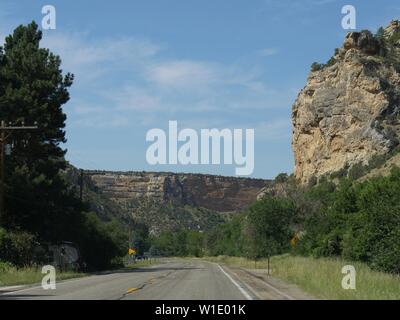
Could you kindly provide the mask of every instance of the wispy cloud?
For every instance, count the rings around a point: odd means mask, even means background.
[[[76,81],[72,88],[72,98],[66,109],[69,126],[98,128],[115,127],[126,127],[132,125],[151,126],[165,119],[179,118],[181,122],[186,123],[220,126],[226,124],[225,118],[236,115],[244,110],[259,110],[281,107],[287,103],[282,100],[281,93],[275,91],[263,81],[258,68],[242,67],[238,64],[224,64],[219,62],[188,59],[173,59],[164,57],[165,45],[142,38],[129,37],[109,38],[93,38],[89,32],[57,32],[45,32],[41,45],[60,55],[63,70],[76,74]],[[258,54],[266,56],[278,53],[278,48],[263,48]],[[224,116],[216,116],[211,122],[210,115],[223,112]],[[3,30],[0,25],[0,37]],[[231,122],[232,127],[236,124]]]
[[[220,70],[218,70],[218,66],[209,63],[187,60],[179,60],[177,61],[167,61],[149,66],[147,69],[146,75],[148,80],[153,82],[158,85],[168,87],[187,87],[211,85],[220,79]]]
[[[255,136],[256,140],[261,141],[274,141],[285,140],[290,139],[292,127],[291,122],[289,118],[282,118],[272,119],[267,121],[263,120],[247,122],[241,122],[240,119],[235,123],[226,123],[223,119],[218,118],[214,119],[190,119],[179,122],[179,129],[188,128],[192,128],[196,130],[199,130],[203,128],[217,128],[221,129],[225,128],[234,129],[255,129]]]
[[[88,33],[70,33],[56,32],[54,33],[46,33],[42,42],[42,47],[50,48],[54,52],[62,57],[63,65],[64,69],[76,74],[80,79],[92,81],[102,76],[107,72],[116,67],[128,67],[132,64],[142,63],[146,58],[154,56],[161,48],[148,40],[124,37],[113,39],[91,39]]]
[[[280,51],[276,48],[266,48],[262,49],[257,52],[260,56],[264,56],[264,57],[268,56],[272,56],[278,54],[279,52]]]
[[[197,121],[201,121],[201,117],[205,116],[204,121],[209,120],[210,113],[223,112],[228,117],[242,110],[256,110],[281,107],[286,102],[282,101],[281,92],[276,92],[263,80],[258,67],[251,68],[237,64],[225,64],[220,62],[189,59],[174,59],[165,54],[167,46],[147,39],[131,37],[122,37],[113,39],[101,38],[93,38],[89,32],[72,33],[58,32],[45,34],[41,47],[47,47],[61,56],[63,70],[76,74],[76,80],[72,90],[78,90],[79,101],[73,95],[69,107],[69,123],[74,126],[90,127],[127,126],[133,123],[146,126],[161,120],[173,118],[188,119],[195,117]],[[279,50],[275,48],[265,48],[259,52],[264,56],[276,54]]]

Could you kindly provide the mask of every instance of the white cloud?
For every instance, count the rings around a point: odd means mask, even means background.
[[[236,123],[228,123],[220,118],[198,119],[191,118],[180,121],[178,121],[178,129],[189,128],[197,130],[205,128],[217,128],[221,129],[225,128],[234,129],[255,129],[255,138],[260,141],[273,141],[285,139],[290,139],[291,135],[291,123],[290,119],[283,118],[279,118],[268,121],[257,121],[245,123],[237,119]]]
[[[266,57],[266,56],[270,56],[275,55],[279,53],[279,50],[276,48],[265,48],[258,51],[259,56],[260,55]]]
[[[223,109],[228,110],[240,101],[247,101],[246,106],[251,107],[253,101],[262,99],[271,94],[272,90],[260,79],[259,71],[245,69],[238,66],[232,66],[214,62],[208,62],[192,60],[177,60],[173,61],[165,61],[145,66],[146,70],[144,74],[152,93],[161,95],[159,101],[167,102],[178,97],[189,98],[180,100],[191,105],[182,106],[186,111],[188,107],[195,112]],[[170,107],[173,109],[179,109],[180,103],[174,102]]]
[[[219,72],[216,65],[208,63],[186,60],[177,61],[165,62],[149,66],[147,69],[147,79],[161,86],[174,87],[183,87],[201,85],[208,85],[218,80]]]
[[[44,34],[41,46],[49,49],[60,56],[62,60],[64,70],[74,73],[80,79],[92,81],[102,76],[117,65],[126,67],[131,64],[142,62],[147,58],[155,55],[161,48],[149,41],[133,38],[101,39],[92,39],[85,33],[76,34],[72,33],[53,32]]]
[[[197,122],[203,117],[205,122],[212,114],[224,112],[224,119],[235,115],[239,112],[280,107],[286,102],[282,100],[282,92],[274,92],[262,79],[262,74],[259,68],[250,68],[239,63],[231,64],[209,61],[163,58],[164,45],[157,44],[145,39],[130,38],[102,39],[93,39],[89,33],[67,33],[58,31],[54,33],[45,33],[42,47],[47,47],[61,57],[63,70],[73,73],[77,76],[71,92],[72,99],[68,106],[69,124],[77,126],[106,127],[126,126],[132,123],[146,125],[174,118],[187,119],[195,117]],[[266,48],[261,52],[265,55],[270,55],[277,51],[273,48]]]

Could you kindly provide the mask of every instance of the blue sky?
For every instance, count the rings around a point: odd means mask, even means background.
[[[39,23],[42,18],[41,9],[43,5],[53,4],[57,11],[57,29],[44,32],[43,45],[61,56],[64,70],[75,74],[76,80],[71,90],[71,101],[63,108],[67,115],[67,159],[76,166],[88,169],[172,171],[234,175],[235,165],[220,165],[198,166],[167,165],[149,166],[144,155],[149,144],[145,139],[146,133],[151,128],[167,129],[169,120],[177,120],[181,129],[188,127],[198,130],[202,128],[255,128],[255,169],[252,177],[273,178],[280,172],[293,172],[293,157],[291,149],[291,108],[299,90],[304,86],[312,61],[327,62],[335,47],[340,47],[347,31],[341,28],[341,6],[348,4],[354,5],[357,11],[357,29],[375,29],[400,16],[400,5],[398,1],[272,0],[240,0],[96,1],[45,1],[28,0],[16,1],[0,0],[0,39],[10,33],[17,25],[35,20]]]

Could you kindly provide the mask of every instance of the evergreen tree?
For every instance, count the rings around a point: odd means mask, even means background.
[[[0,119],[18,125],[24,123],[30,126],[37,122],[38,130],[16,132],[12,134],[8,141],[11,147],[11,155],[6,157],[5,174],[6,180],[5,215],[2,219],[2,224],[9,228],[22,228],[49,238],[54,238],[59,230],[53,227],[55,223],[59,224],[64,219],[58,220],[61,214],[68,216],[69,211],[76,211],[71,204],[80,205],[66,191],[66,185],[60,175],[60,170],[66,167],[64,156],[66,151],[61,148],[60,144],[66,142],[64,127],[66,116],[61,108],[69,99],[68,88],[72,85],[73,75],[69,74],[63,75],[61,68],[61,59],[46,49],[40,47],[42,33],[35,22],[25,26],[20,26],[5,40],[4,49],[0,51]],[[59,208],[65,206],[69,208]]]
[[[26,255],[26,251],[32,253],[32,247],[38,248],[37,241],[41,244],[40,248],[46,248],[45,243],[52,244],[62,241],[73,241],[81,251],[81,261],[85,261],[89,269],[97,269],[108,268],[121,262],[120,258],[125,254],[127,241],[126,234],[119,222],[113,221],[106,223],[100,220],[96,214],[88,212],[88,204],[83,203],[77,196],[75,188],[65,179],[66,175],[63,171],[67,165],[64,156],[66,152],[61,146],[66,141],[64,128],[66,117],[61,107],[69,100],[68,88],[72,85],[73,75],[68,73],[64,76],[61,67],[61,59],[40,45],[42,34],[35,22],[25,26],[20,26],[6,39],[4,48],[0,48],[0,120],[16,125],[37,123],[37,130],[14,132],[7,141],[11,146],[11,154],[6,157],[5,166],[6,187],[5,202],[5,215],[0,218],[0,259],[10,261],[18,265],[35,262],[39,263],[38,257]]]

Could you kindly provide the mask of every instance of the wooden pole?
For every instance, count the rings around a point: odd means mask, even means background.
[[[0,129],[0,157],[1,155],[0,164],[1,168],[0,169],[0,181],[1,179],[0,188],[0,225],[3,220],[5,215],[5,198],[4,194],[5,190],[5,148],[8,138],[11,134],[11,132],[15,131],[26,130],[30,130],[37,129],[37,126],[24,126],[24,123],[22,123],[22,126],[10,126],[12,125],[7,126],[4,120],[2,119]]]
[[[5,156],[4,152],[6,136],[5,138],[5,131],[1,129],[1,133],[0,144],[1,144],[0,149],[1,162],[0,163],[1,167],[0,172],[0,177],[1,181],[0,186],[0,220],[1,222],[4,218],[5,213],[4,194],[4,185],[5,187],[4,174],[5,162],[4,160]],[[5,124],[4,120],[2,121],[1,122],[1,128],[5,128]]]
[[[80,169],[79,185],[80,187],[80,199],[82,202],[83,198],[83,178],[84,172],[83,174],[83,169]]]

